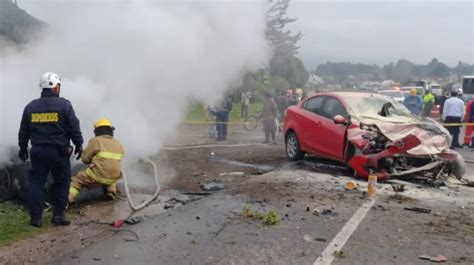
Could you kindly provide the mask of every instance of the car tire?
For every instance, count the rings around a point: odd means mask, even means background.
[[[453,174],[456,178],[460,180],[464,177],[465,173],[465,161],[464,159],[459,153],[455,152],[457,156],[456,155],[456,159],[454,162],[454,167]]]
[[[285,139],[285,143],[286,149],[287,158],[291,161],[295,161],[303,159],[303,158],[305,154],[301,151],[299,142],[297,137],[295,133],[293,132],[289,132],[291,133],[288,133]]]

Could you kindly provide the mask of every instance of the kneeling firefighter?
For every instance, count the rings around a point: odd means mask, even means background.
[[[88,169],[79,172],[74,176],[72,177],[71,184],[69,191],[69,203],[73,203],[83,187],[88,187],[103,186],[105,195],[111,199],[115,199],[116,191],[116,182],[122,177],[121,168],[121,163],[124,153],[123,146],[112,136],[115,129],[112,125],[110,121],[106,119],[103,119],[96,122],[94,126],[94,131],[95,137],[89,140],[87,146],[83,151],[81,159],[83,163],[88,164]]]

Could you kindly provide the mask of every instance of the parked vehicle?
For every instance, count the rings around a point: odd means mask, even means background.
[[[474,76],[464,76],[463,79],[462,83],[462,87],[464,94],[474,95]]]
[[[429,88],[435,96],[440,97],[438,96],[442,96],[442,92],[441,85],[439,84],[431,84],[430,83]]]
[[[397,90],[382,90],[378,91],[378,94],[390,97],[394,99],[394,100],[398,102],[403,103],[405,97],[402,93],[401,91]]]
[[[453,175],[460,178],[464,175],[464,161],[460,155],[449,149],[451,138],[447,130],[438,123],[431,119],[422,120],[412,115],[404,105],[386,96],[366,93],[329,92],[317,94],[289,108],[284,120],[284,129],[287,158],[292,161],[302,159],[306,153],[321,157],[343,162],[353,169],[356,175],[365,178],[371,173],[377,175],[380,180],[391,176],[410,176],[414,174],[420,174],[434,178],[447,175]]]
[[[417,93],[419,96],[423,96],[425,93],[425,88],[421,86],[406,86],[404,87],[401,88],[402,93],[403,91],[407,91],[409,92],[411,88],[416,88],[417,92]]]

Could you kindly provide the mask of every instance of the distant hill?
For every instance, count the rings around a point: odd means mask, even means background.
[[[0,39],[1,39],[18,44],[22,44],[26,42],[30,39],[39,31],[46,26],[46,24],[32,16],[25,11],[18,7],[17,3],[10,0],[0,0]]]

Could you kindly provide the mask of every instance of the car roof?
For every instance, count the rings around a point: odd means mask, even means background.
[[[354,98],[373,97],[377,97],[386,98],[386,96],[377,94],[378,93],[374,93],[354,92],[322,92],[320,93],[315,94],[310,98],[317,96],[333,96],[341,98]]]
[[[392,90],[380,90],[377,92],[397,92],[401,93],[401,91],[394,89],[390,89]]]

